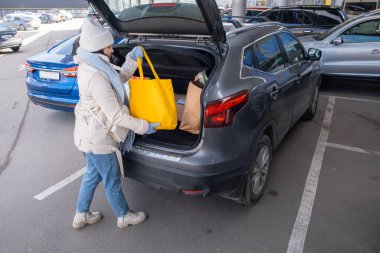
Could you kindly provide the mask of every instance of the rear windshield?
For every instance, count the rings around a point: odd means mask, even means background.
[[[126,21],[126,22],[139,19],[154,18],[180,18],[204,22],[204,20],[200,10],[195,0],[186,0],[175,2],[170,1],[166,0],[161,1],[159,0],[153,2],[149,0],[132,0],[128,1],[112,0],[106,1],[106,2],[111,10],[120,21]]]
[[[71,38],[54,47],[47,52],[51,54],[68,55],[75,55],[76,53],[76,49],[78,48],[79,44],[79,36],[75,36]]]
[[[317,23],[317,25],[326,26],[331,26],[331,27],[339,24],[343,22],[344,22],[343,16],[340,14],[338,10],[332,9],[325,10],[321,10],[315,9],[317,10],[304,10],[307,12],[311,15],[313,15]]]
[[[356,1],[358,2],[354,2],[346,3],[345,6],[344,11],[349,15],[359,15],[363,13],[371,11],[376,10],[377,4],[376,2],[364,2]]]

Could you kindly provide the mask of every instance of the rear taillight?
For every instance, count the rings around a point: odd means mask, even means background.
[[[27,71],[27,72],[32,73],[34,69],[32,68],[28,62],[25,63],[25,67]]]
[[[249,94],[247,90],[245,90],[225,98],[215,101],[207,103],[205,111],[204,124],[204,128],[217,128],[232,125],[235,114],[244,107],[248,100]]]
[[[76,77],[77,75],[77,73],[78,67],[76,66],[74,67],[67,68],[63,70],[63,75],[67,77]]]

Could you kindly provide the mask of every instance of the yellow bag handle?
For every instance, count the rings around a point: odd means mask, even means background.
[[[152,63],[151,63],[150,59],[147,54],[145,50],[142,46],[139,47],[142,49],[144,56],[148,63],[152,72],[154,75],[155,79],[159,80],[159,77],[156,72],[154,68]],[[144,78],[144,76],[142,66],[142,60],[141,58],[137,58],[138,70],[139,70],[140,80],[143,80]]]

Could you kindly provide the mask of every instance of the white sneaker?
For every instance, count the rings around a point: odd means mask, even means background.
[[[77,212],[74,218],[72,225],[73,228],[78,229],[83,227],[87,224],[94,224],[101,220],[102,218],[102,214],[98,212],[96,212],[90,213],[92,212],[79,213]]]
[[[129,211],[127,214],[121,217],[118,217],[117,222],[117,226],[120,228],[124,228],[130,225],[136,225],[141,223],[145,221],[147,216],[146,215],[144,212],[137,212]]]

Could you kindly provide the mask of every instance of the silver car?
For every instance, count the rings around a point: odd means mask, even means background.
[[[361,78],[379,80],[380,76],[380,11],[360,15],[341,24],[322,34],[313,36],[307,36],[299,38],[306,49],[313,48],[319,48],[323,53],[320,61],[321,67],[321,74],[327,77],[356,79]]]
[[[34,16],[21,13],[15,13],[11,14],[8,14],[3,17],[3,23],[12,28],[14,28],[20,30],[35,29],[35,30],[39,28],[41,24],[41,20]]]

